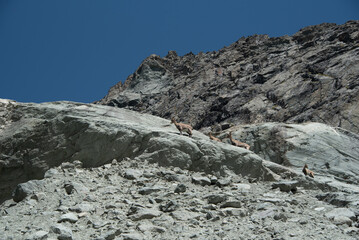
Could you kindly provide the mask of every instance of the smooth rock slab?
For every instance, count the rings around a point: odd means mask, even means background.
[[[352,221],[356,221],[356,216],[354,212],[346,208],[336,208],[331,211],[325,214],[325,216],[331,219],[334,219],[335,217],[342,216],[346,217],[352,220]]]
[[[61,216],[60,215],[60,220],[57,222],[67,222],[74,223],[78,221],[78,218],[76,214],[72,213],[69,213],[65,214]]]
[[[223,179],[218,179],[215,184],[220,187],[222,187],[227,186],[231,184],[231,179],[229,178],[221,178]]]
[[[335,216],[333,220],[336,225],[345,225],[345,224],[349,226],[352,226],[352,221],[349,217],[343,216]]]
[[[211,185],[211,181],[208,177],[196,176],[192,176],[192,183],[201,185],[202,186]]]
[[[245,209],[235,208],[227,207],[229,208],[225,208],[221,210],[221,211],[226,214],[224,215],[232,216],[236,216],[245,217],[247,215],[247,211]]]
[[[44,175],[44,178],[52,178],[60,173],[59,172],[57,169],[53,168],[52,168],[48,170],[47,170]]]
[[[143,173],[139,170],[135,169],[126,169],[124,173],[124,178],[131,180],[134,180],[139,178],[142,174]]]
[[[76,206],[69,208],[70,211],[77,212],[77,213],[90,212],[94,211],[94,209],[93,205],[85,203],[80,203],[82,204],[77,204]]]
[[[139,194],[144,195],[148,195],[152,193],[161,191],[164,188],[158,187],[144,187],[138,190]]]
[[[154,209],[140,209],[135,214],[130,216],[129,218],[134,221],[139,221],[145,219],[151,219],[157,217],[158,217],[163,213],[159,211]]]

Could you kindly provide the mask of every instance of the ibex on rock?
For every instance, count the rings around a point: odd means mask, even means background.
[[[181,135],[182,135],[182,131],[183,131],[187,132],[190,137],[192,136],[192,131],[193,129],[191,125],[182,123],[178,123],[173,116],[171,119],[171,123],[174,123],[177,129],[179,130]]]
[[[313,178],[314,178],[314,172],[308,169],[308,168],[307,164],[305,164],[302,171],[303,171],[304,175],[306,175],[307,177],[307,175]]]
[[[210,139],[215,141],[222,142],[219,138],[214,137],[210,131],[209,135]]]
[[[239,141],[232,138],[232,132],[229,132],[228,136],[230,140],[231,144],[235,146],[244,148],[248,150],[250,149],[250,146],[247,144]]]

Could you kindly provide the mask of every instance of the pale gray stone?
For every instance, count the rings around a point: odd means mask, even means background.
[[[247,216],[248,212],[244,209],[228,207],[226,208],[225,208],[221,210],[221,211],[226,214],[224,215],[234,216],[238,216],[243,217]]]
[[[153,209],[140,209],[134,214],[130,216],[130,219],[134,221],[138,221],[146,219],[151,219],[157,217],[158,217],[162,214],[161,211],[160,211]]]
[[[69,210],[72,211],[79,213],[86,212],[90,212],[94,211],[94,209],[93,205],[85,203],[81,203],[74,206],[75,207],[70,207]]]
[[[192,176],[192,181],[194,184],[198,184],[203,186],[207,185],[211,185],[211,181],[208,177],[196,176]]]
[[[353,211],[350,210],[346,208],[336,208],[331,211],[325,214],[326,217],[331,218],[331,219],[335,217],[342,216],[346,217],[354,221],[356,220],[356,216]]]
[[[44,178],[51,178],[55,176],[59,173],[57,169],[53,168],[52,168],[48,170],[47,170],[44,175]]]
[[[352,226],[352,220],[348,217],[340,215],[338,216],[334,216],[333,221],[336,225],[343,225],[345,224],[349,226]]]
[[[78,219],[77,215],[71,212],[69,213],[68,213],[61,215],[59,220],[57,221],[60,222],[66,222],[75,223],[79,220]]]
[[[155,186],[151,187],[144,187],[140,189],[139,188],[139,192],[138,190],[139,194],[144,195],[148,195],[152,193],[161,191],[163,188]]]
[[[142,174],[142,172],[136,169],[126,169],[124,173],[124,178],[126,178],[132,180],[138,179]]]

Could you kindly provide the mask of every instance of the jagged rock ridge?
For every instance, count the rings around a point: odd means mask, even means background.
[[[138,69],[124,83],[120,82],[111,88],[106,96],[96,103],[127,108],[153,114],[167,119],[176,115],[180,121],[190,122],[197,129],[225,123],[243,124],[273,121],[279,122],[298,123],[309,121],[320,122],[345,129],[359,134],[359,25],[359,21],[350,21],[342,25],[331,24],[327,23],[304,28],[292,36],[270,38],[266,35],[255,35],[247,38],[243,37],[236,42],[218,51],[180,56],[171,50],[163,59],[155,54],[145,59]]]

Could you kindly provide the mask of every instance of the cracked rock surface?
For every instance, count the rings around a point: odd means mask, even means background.
[[[145,59],[136,71],[128,77],[124,83],[120,82],[111,88],[106,96],[97,103],[149,113],[168,119],[175,115],[180,121],[190,122],[197,130],[217,125],[221,126],[270,122],[300,123],[310,121],[323,123],[335,127],[340,127],[358,134],[359,130],[359,21],[349,21],[342,25],[327,23],[305,27],[293,35],[271,38],[266,35],[257,35],[241,38],[236,42],[217,51],[179,56],[171,50],[166,57],[152,55]]]

